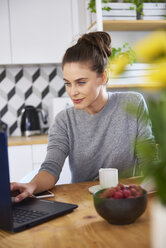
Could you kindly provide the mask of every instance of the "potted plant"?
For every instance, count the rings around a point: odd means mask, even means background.
[[[165,0],[144,0],[142,12],[142,16],[141,19],[146,20],[155,20],[166,19],[166,4]]]
[[[154,20],[165,19],[166,15],[166,5],[165,0],[124,0],[125,2],[129,2],[135,5],[136,6],[137,18],[137,19],[150,20]]]
[[[145,0],[125,0],[123,1],[127,3],[131,3],[135,6],[136,12],[136,19],[141,19],[141,15],[143,14],[142,9],[143,11],[143,1]]]
[[[112,53],[110,57],[109,58],[109,65],[111,68],[111,66],[117,58],[123,55],[126,55],[128,58],[128,63],[131,65],[136,62],[136,54],[128,42],[126,42],[121,46],[123,47],[117,47],[119,48],[112,47]]]
[[[103,19],[110,20],[123,20],[128,19],[132,20],[136,19],[136,9],[134,4],[129,2],[119,2],[116,0],[101,0],[102,2],[102,13]],[[92,13],[96,13],[96,1],[94,0],[90,0],[88,4],[88,8]]]
[[[154,161],[152,159],[153,151],[148,144],[140,144],[139,151],[143,153],[146,158],[146,162],[144,171],[145,179],[151,180],[155,186],[157,193],[156,202],[155,200],[152,207],[151,216],[151,226],[152,248],[166,248],[166,239],[165,241],[166,229],[166,31],[155,31],[148,36],[144,39],[136,43],[134,47],[136,54],[137,60],[145,63],[146,62],[151,64],[151,70],[149,71],[148,82],[143,85],[149,88],[154,88],[161,91],[161,95],[160,100],[157,101],[153,99],[149,100],[150,113],[150,117],[152,121],[153,131],[157,144],[159,152],[159,159]],[[111,68],[114,74],[120,74],[123,70],[124,72],[126,64],[122,61],[122,57],[118,59],[117,58],[115,66]]]
[[[153,20],[166,19],[166,4],[165,0],[124,0],[123,2],[119,2],[115,0],[101,0],[102,2],[102,7],[103,19],[110,19],[114,20],[121,19],[121,20],[128,19],[134,19]],[[88,8],[92,13],[96,13],[96,7],[95,0],[90,0],[88,4]]]

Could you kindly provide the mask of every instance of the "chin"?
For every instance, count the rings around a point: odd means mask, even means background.
[[[85,109],[85,106],[81,106],[80,104],[74,104],[75,109],[81,110]]]

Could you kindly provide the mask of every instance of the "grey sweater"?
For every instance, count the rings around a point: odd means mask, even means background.
[[[54,124],[50,129],[49,136],[46,159],[42,165],[40,170],[44,170],[54,175],[57,181],[61,171],[66,157],[69,156],[69,161],[72,177],[72,182],[77,182],[95,180],[98,178],[98,172],[100,168],[106,168],[108,167],[117,168],[120,176],[133,176],[135,172],[136,166],[140,168],[143,163],[143,158],[138,154],[136,149],[138,140],[148,141],[154,144],[154,138],[151,129],[151,123],[148,117],[148,113],[147,106],[142,95],[135,92],[117,92],[113,93],[109,93],[109,100],[103,109],[99,112],[95,114],[89,114],[83,110],[78,110],[72,107],[62,111],[56,116]],[[129,113],[128,106],[132,106],[134,113]]]

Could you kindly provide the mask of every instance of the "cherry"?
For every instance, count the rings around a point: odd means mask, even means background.
[[[131,196],[131,194],[130,190],[126,189],[124,189],[123,194],[125,198],[129,198],[127,197]]]
[[[115,197],[114,195],[115,199],[122,199],[123,197],[123,193],[119,191],[116,191],[115,193]]]
[[[118,199],[129,198],[133,198],[138,197],[142,195],[143,195],[143,189],[141,187],[134,184],[128,185],[130,186],[125,186],[124,184],[120,183],[115,187],[112,187],[105,190],[100,196],[102,198]]]

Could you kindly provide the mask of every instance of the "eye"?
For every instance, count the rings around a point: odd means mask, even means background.
[[[78,84],[80,85],[84,85],[86,83],[83,81],[79,81]]]
[[[67,87],[71,86],[71,83],[70,82],[66,82],[64,83],[66,87]]]

